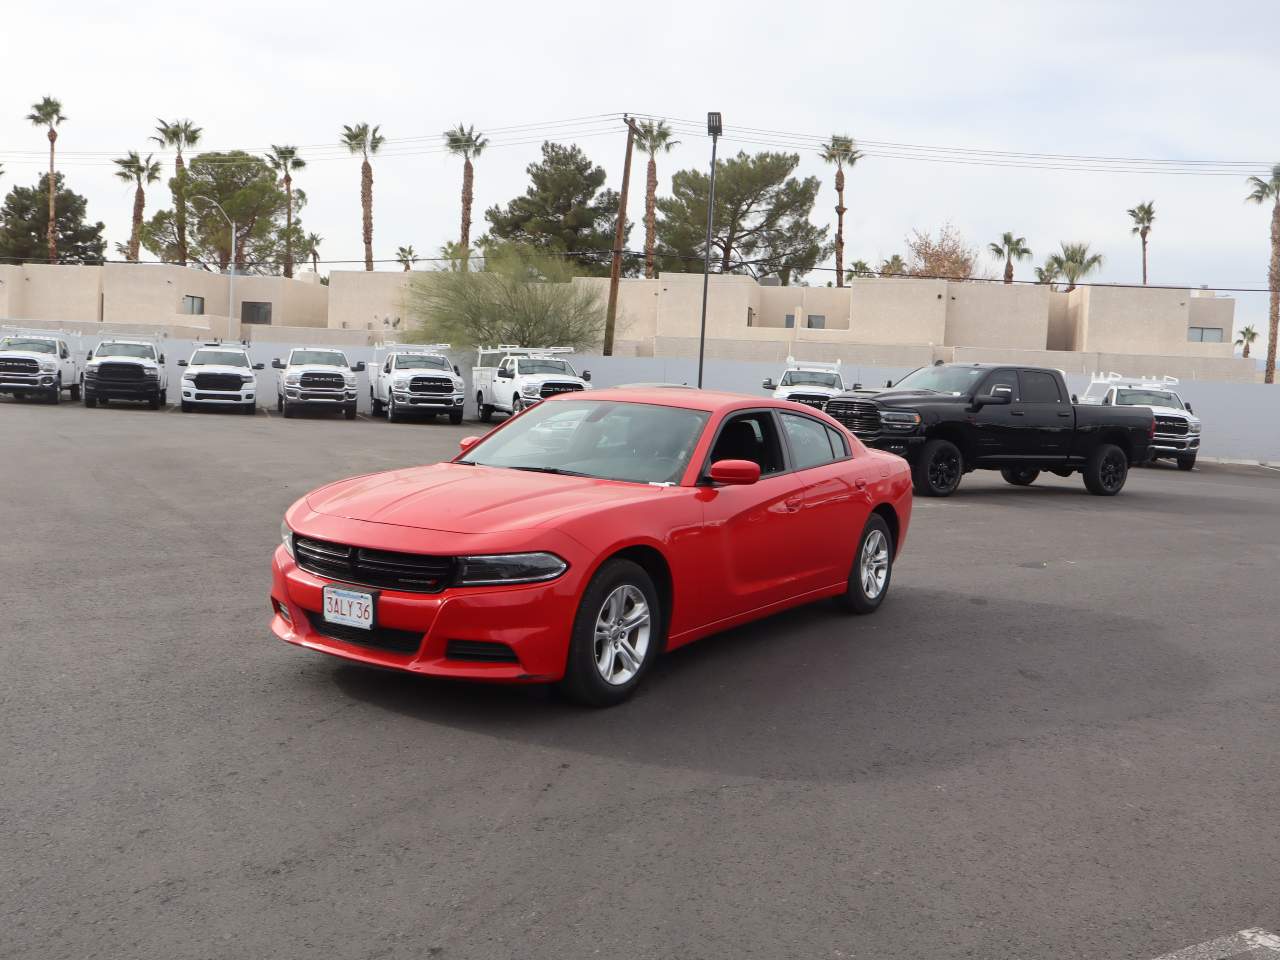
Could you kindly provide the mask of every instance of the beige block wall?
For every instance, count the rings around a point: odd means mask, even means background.
[[[1049,350],[1062,351],[1074,349],[1076,340],[1075,320],[1069,309],[1068,296],[1063,293],[1049,289],[1048,296],[1048,325],[1046,346]]]
[[[1234,298],[1208,295],[1192,296],[1188,303],[1188,327],[1215,327],[1223,330],[1223,342],[1230,342],[1234,340],[1234,313],[1235,303]]]
[[[103,266],[76,266],[41,264],[24,264],[11,267],[6,273],[5,287],[13,286],[8,298],[7,318],[58,321],[98,322]]]
[[[228,289],[226,276],[203,270],[163,264],[126,264],[110,263],[102,266],[102,320],[107,323],[160,324],[172,323],[175,316],[183,316],[184,322],[200,326],[206,325],[212,317],[226,317]],[[205,301],[205,316],[187,315],[182,312],[183,297],[188,295],[204,297]]]
[[[1072,297],[1081,292],[1087,307],[1087,322],[1079,348],[1087,352],[1165,356],[1190,356],[1228,358],[1234,354],[1229,339],[1234,313],[1234,301],[1230,298],[1193,297],[1187,289],[1161,289],[1117,288],[1100,286],[1072,292]],[[1193,325],[1223,326],[1224,344],[1188,342],[1188,328]],[[1215,322],[1192,323],[1193,316]]]
[[[403,330],[410,324],[407,295],[410,278],[421,272],[387,271],[334,271],[329,274],[328,297],[328,326],[335,329],[382,330],[393,329],[395,320],[401,321],[398,330]]]
[[[1045,349],[1049,338],[1050,288],[1045,285],[961,282],[946,282],[946,324],[945,343],[953,346],[994,347],[1014,349]]]

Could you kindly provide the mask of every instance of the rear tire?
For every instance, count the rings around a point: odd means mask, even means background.
[[[621,703],[632,695],[663,646],[666,622],[654,584],[646,571],[631,560],[615,558],[606,562],[594,576],[584,591],[573,626],[564,677],[558,687],[570,699],[587,706],[606,707]],[[635,626],[626,626],[633,619]]]
[[[1001,470],[1002,477],[1008,484],[1019,486],[1030,486],[1038,478],[1040,471],[1036,469],[1023,467],[1005,468]]]
[[[382,416],[384,411],[384,406],[383,402],[377,399],[371,387],[370,392],[371,411],[373,416]]]
[[[1103,443],[1096,448],[1089,458],[1083,473],[1084,480],[1087,490],[1092,494],[1100,496],[1113,496],[1119,493],[1124,487],[1128,471],[1127,456],[1120,447],[1109,443]]]
[[[875,611],[883,601],[888,592],[891,580],[894,546],[891,533],[885,520],[878,514],[873,513],[869,518],[859,539],[845,593],[836,598],[839,605],[850,614],[869,614]]]
[[[1196,453],[1188,456],[1178,456],[1177,461],[1178,469],[1184,471],[1191,471],[1195,466],[1197,458]]]
[[[490,423],[494,411],[494,407],[484,403],[483,394],[478,392],[477,396],[478,418],[481,423]]]
[[[959,487],[964,468],[963,458],[958,447],[945,439],[933,439],[926,443],[912,468],[912,479],[915,493],[922,496],[949,497]]]
[[[284,409],[284,399],[283,394],[277,393],[277,412],[283,413]]]
[[[97,398],[87,393],[83,397],[83,405],[87,408],[95,408],[98,402]]]

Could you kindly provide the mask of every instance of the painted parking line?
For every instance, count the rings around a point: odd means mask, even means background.
[[[1274,960],[1280,956],[1280,937],[1260,928],[1249,928],[1228,936],[1221,937],[1154,958],[1154,960],[1232,960],[1236,958],[1252,960]]]

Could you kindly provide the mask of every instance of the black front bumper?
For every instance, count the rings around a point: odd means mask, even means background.
[[[927,438],[923,436],[915,435],[901,436],[883,433],[862,435],[855,433],[859,440],[867,447],[892,453],[910,461],[924,444]]]
[[[91,398],[119,399],[124,400],[148,400],[162,393],[158,380],[118,381],[105,381],[95,378],[86,377],[83,382],[83,388],[86,395]]]

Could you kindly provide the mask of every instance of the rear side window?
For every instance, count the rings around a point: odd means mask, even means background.
[[[1021,372],[1022,390],[1021,401],[1028,403],[1057,403],[1062,402],[1062,398],[1057,381],[1052,375],[1044,372],[1025,370]]]
[[[833,455],[835,459],[843,459],[849,457],[850,453],[847,441],[844,435],[835,429],[827,426],[828,438],[832,448]]]
[[[997,370],[989,376],[983,389],[979,392],[990,395],[999,392],[1008,392],[1012,399],[1016,401],[1019,397],[1018,377],[1015,370]]]
[[[805,469],[832,462],[835,458],[832,446],[832,440],[825,425],[808,417],[782,412],[781,419],[793,459],[793,464],[796,469]]]

